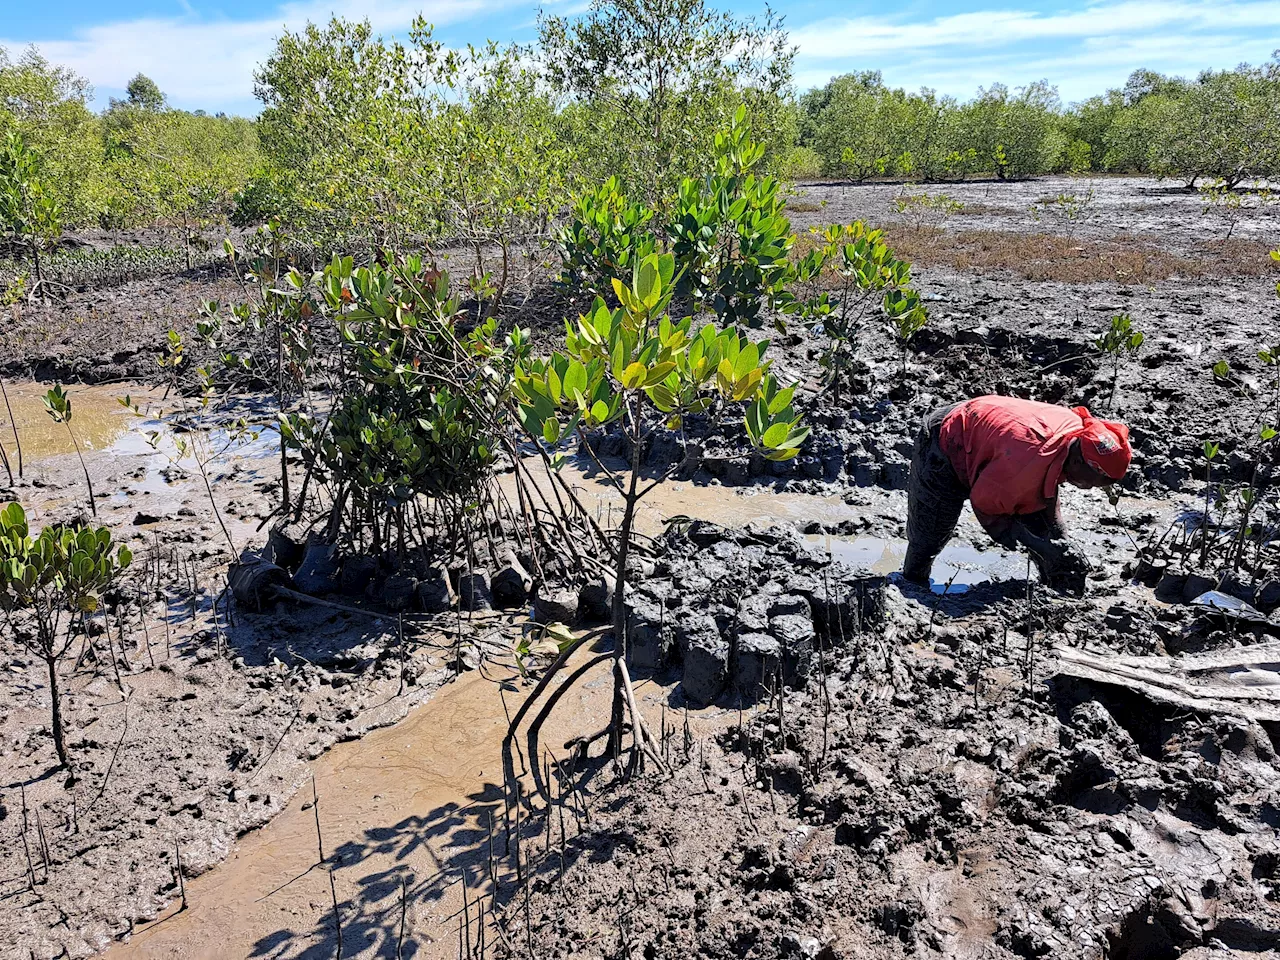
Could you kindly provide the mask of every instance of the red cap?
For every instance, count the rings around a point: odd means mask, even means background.
[[[1083,425],[1076,437],[1079,441],[1082,457],[1089,466],[1114,480],[1119,480],[1123,478],[1132,459],[1132,449],[1129,442],[1129,431],[1126,424],[1094,418],[1084,406],[1073,408],[1083,421]]]

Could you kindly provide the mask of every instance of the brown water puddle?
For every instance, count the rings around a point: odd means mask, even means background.
[[[488,879],[489,817],[494,823],[493,843],[501,882],[500,900],[514,889],[514,858],[504,856],[501,742],[507,726],[507,710],[515,712],[526,691],[501,693],[498,684],[473,671],[448,685],[399,724],[336,747],[315,763],[320,823],[340,906],[344,957],[395,957],[401,922],[401,880],[409,884],[404,957],[454,958],[457,952],[462,893],[460,878],[466,872],[472,936],[476,937],[476,898],[489,909],[493,891]],[[187,884],[188,910],[171,907],[165,916],[105,953],[109,960],[288,958],[332,958],[336,939],[328,872],[318,864],[316,824],[309,785],[303,787],[284,811],[261,830],[242,837],[226,862]],[[611,684],[607,665],[601,665],[558,704],[541,743],[561,755],[566,738],[597,729],[607,713]],[[665,689],[641,684],[639,702],[657,724]],[[541,836],[541,820],[532,827]]]
[[[74,453],[74,446],[66,425],[54,422],[47,413],[43,399],[51,384],[27,382],[5,384],[9,404],[7,408],[0,402],[0,440],[16,466],[15,448],[12,424],[16,423],[25,463],[31,464],[48,457]],[[134,384],[112,384],[107,385],[72,385],[65,388],[72,405],[71,426],[83,452],[107,450],[131,429],[136,419],[117,399],[129,393],[137,402],[159,398],[153,392]]]
[[[776,491],[764,486],[738,487],[670,480],[654,490],[637,508],[637,529],[648,536],[659,536],[674,517],[687,516],[734,528],[755,521],[790,523],[802,527],[815,520],[831,527],[867,511],[866,507],[848,505],[841,497]],[[996,548],[980,549],[956,537],[943,549],[932,570],[935,592],[959,593],[980,582],[1025,577],[1025,558]],[[906,539],[865,536],[849,537],[821,534],[805,538],[831,555],[833,559],[883,575],[900,571],[906,550]],[[606,479],[583,469],[581,461],[562,467],[562,475],[585,509],[591,511],[604,529],[619,525],[623,499]],[[540,458],[529,458],[523,461],[531,477],[553,504],[552,483]],[[508,475],[501,478],[511,503],[517,502],[513,477]],[[885,494],[884,506],[888,506],[893,494]]]
[[[670,520],[678,516],[688,516],[728,526],[740,526],[752,520],[763,520],[804,524],[814,520],[834,524],[849,518],[854,510],[839,497],[780,492],[764,487],[732,487],[672,479],[665,482],[639,503],[636,520],[637,530],[651,536],[661,534]],[[604,476],[592,473],[576,462],[562,468],[562,475],[585,509],[593,513],[603,528],[617,527],[621,520],[622,497]],[[523,461],[528,473],[551,504],[555,504],[553,484],[540,458],[530,457]],[[517,504],[514,475],[502,476],[501,482],[511,502]]]

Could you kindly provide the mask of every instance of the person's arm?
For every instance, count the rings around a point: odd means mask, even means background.
[[[1012,550],[1016,548],[1018,542],[1013,534],[1016,518],[1006,514],[993,514],[987,513],[971,502],[975,516],[993,541],[1006,549]]]
[[[1061,511],[1061,497],[1055,497],[1050,503],[1045,512],[1048,528],[1053,539],[1065,539],[1067,535]]]
[[[1013,518],[1011,537],[1051,565],[1056,570],[1087,569],[1088,564],[1080,547],[1067,536],[1062,521],[1059,502],[1056,498],[1044,510]]]

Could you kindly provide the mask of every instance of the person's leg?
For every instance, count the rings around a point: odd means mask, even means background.
[[[907,532],[908,544],[903,569],[904,578],[913,583],[927,585],[932,564],[952,536],[957,525],[967,496],[967,491],[959,480],[939,441],[941,422],[956,405],[952,405],[933,412],[926,418],[916,438],[909,479]]]

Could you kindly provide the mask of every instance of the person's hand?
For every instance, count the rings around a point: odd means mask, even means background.
[[[1046,557],[1040,566],[1043,581],[1053,589],[1076,596],[1083,596],[1090,568],[1087,558],[1082,549],[1072,542],[1055,540],[1051,542],[1058,550],[1057,555],[1051,559]]]

